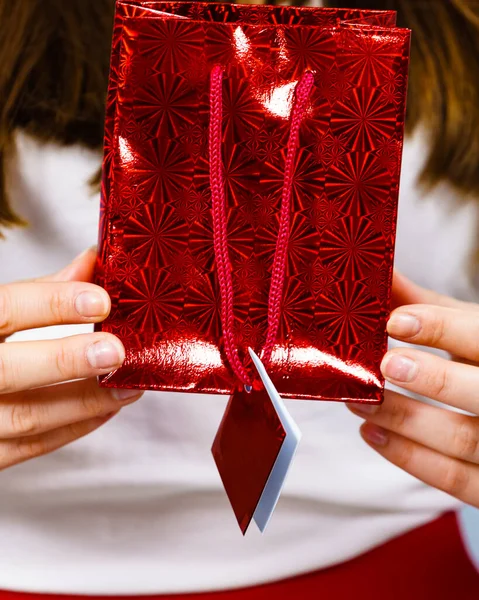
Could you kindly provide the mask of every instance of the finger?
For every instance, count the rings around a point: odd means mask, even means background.
[[[94,419],[117,411],[121,408],[136,401],[142,396],[142,392],[137,390],[128,390],[104,389],[100,388],[96,379],[92,379],[53,386],[0,397],[0,439],[18,438],[37,435],[66,426],[72,423]]]
[[[392,301],[392,308],[394,309],[403,305],[418,304],[429,304],[461,309],[468,308],[479,309],[476,305],[469,303],[460,301],[455,299],[424,288],[416,284],[395,269],[393,278]]]
[[[100,322],[108,316],[111,306],[110,299],[106,291],[96,285],[85,283],[72,283],[60,282],[58,283],[17,283],[0,286],[0,337],[7,337],[15,332],[35,328],[65,324],[90,323]]]
[[[13,393],[63,382],[94,377],[100,375],[109,373],[120,367],[125,358],[125,351],[121,341],[111,334],[98,333],[81,335],[55,340],[28,342],[8,343],[0,346],[0,394]]]
[[[441,490],[473,506],[479,507],[479,466],[453,458],[419,444],[395,433],[386,430],[372,424],[366,423],[361,428],[361,433],[366,442],[386,459],[425,483]]]
[[[365,419],[370,423],[376,425],[400,435],[433,450],[464,461],[479,464],[479,419],[434,407],[391,391],[387,391],[385,401],[382,405],[353,404],[347,405],[353,413]]]
[[[407,390],[463,410],[477,414],[479,413],[479,368],[450,361],[429,353],[407,348],[398,348],[387,353],[382,362],[381,371],[387,380]]]
[[[388,333],[394,338],[411,343],[441,349],[471,361],[479,361],[479,314],[475,311],[428,305],[413,305],[395,310],[390,317],[388,324]]]
[[[84,421],[79,423],[75,423],[41,435],[21,438],[13,440],[0,440],[0,470],[52,452],[68,444],[93,432],[114,417],[116,413],[110,415]]]
[[[48,275],[43,277],[30,280],[32,282],[80,281],[87,282],[92,281],[97,255],[97,247],[95,246],[84,251],[78,256],[68,265],[56,273]]]
[[[110,298],[105,290],[90,283],[14,283],[0,286],[0,336],[8,336],[15,332],[40,327],[78,323],[96,323],[104,320],[108,316],[111,307]]]

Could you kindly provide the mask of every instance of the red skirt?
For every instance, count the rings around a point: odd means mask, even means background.
[[[359,557],[337,566],[282,581],[244,589],[208,593],[147,596],[145,600],[320,600],[479,600],[479,575],[465,550],[455,513],[448,513],[438,519],[399,537]],[[74,596],[51,596],[0,591],[0,600],[75,600]],[[108,600],[104,597],[89,597],[88,600]]]

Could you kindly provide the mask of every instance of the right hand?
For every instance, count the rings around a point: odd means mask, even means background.
[[[101,389],[98,385],[96,377],[119,368],[125,359],[125,351],[122,344],[115,336],[104,333],[91,333],[55,340],[0,343],[0,470],[57,449],[95,430],[111,418],[124,406],[137,400],[143,394],[136,390]],[[80,324],[102,322],[108,315],[111,307],[109,296],[103,289],[90,283],[95,261],[95,250],[90,250],[78,257],[72,264],[53,276],[31,281],[0,286],[0,342],[17,331],[63,324]]]

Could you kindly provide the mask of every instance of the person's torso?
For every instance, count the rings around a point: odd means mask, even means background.
[[[265,536],[251,530],[245,538],[241,537],[209,450],[227,401],[227,397],[147,393],[138,403],[121,411],[120,415],[97,432],[57,452],[0,473],[0,565],[0,588],[63,593],[131,594],[194,591],[249,585],[339,563],[433,518],[437,514],[456,505],[453,499],[425,486],[385,461],[364,444],[358,433],[360,421],[339,403],[288,401],[288,405],[304,436],[283,495]],[[92,197],[87,183],[100,162],[97,155],[74,148],[43,147],[22,135],[18,137],[18,151],[9,171],[10,192],[14,206],[30,223],[30,228],[9,230],[0,245],[0,283],[45,274],[61,267],[97,239],[98,197]],[[420,284],[467,300],[475,297],[465,268],[475,239],[478,211],[475,205],[461,205],[446,185],[423,197],[416,181],[427,148],[420,134],[406,143],[404,161],[396,260],[397,267]],[[82,332],[82,328],[74,327],[20,334],[17,340]]]

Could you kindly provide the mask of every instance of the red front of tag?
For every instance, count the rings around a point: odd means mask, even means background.
[[[236,391],[232,394],[212,448],[214,458],[226,491],[243,534],[246,532],[285,439],[286,433],[265,388],[248,393],[243,390]]]

